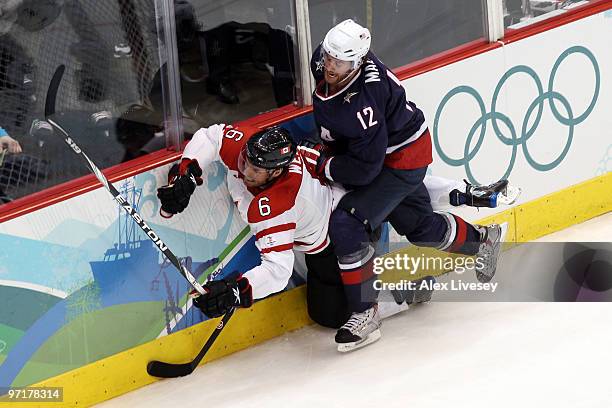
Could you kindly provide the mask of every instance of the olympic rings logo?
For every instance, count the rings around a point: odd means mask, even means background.
[[[535,169],[541,171],[547,171],[553,169],[561,163],[569,151],[573,138],[575,126],[583,122],[591,113],[596,105],[599,94],[601,81],[599,65],[593,53],[583,46],[573,46],[564,51],[558,58],[553,66],[549,77],[548,88],[546,92],[538,75],[531,67],[520,65],[511,68],[504,74],[498,83],[494,92],[489,112],[486,111],[485,104],[479,93],[472,87],[463,85],[456,87],[446,94],[439,105],[435,115],[433,130],[433,138],[436,151],[445,163],[455,167],[464,166],[467,177],[471,183],[479,183],[474,176],[470,167],[470,162],[475,158],[483,143],[487,124],[490,120],[496,136],[504,144],[512,147],[510,162],[502,178],[508,178],[515,164],[519,144],[528,163]],[[470,130],[464,145],[463,158],[452,158],[444,152],[440,144],[438,132],[439,123],[442,111],[451,98],[462,93],[472,96],[478,104],[481,114]],[[555,77],[560,66],[566,58],[573,54],[583,54],[592,64],[595,75],[595,89],[589,105],[579,116],[574,113],[567,98],[554,90]],[[518,138],[516,128],[508,116],[498,111],[497,106],[498,98],[504,85],[509,78],[522,72],[532,78],[538,90],[538,95],[527,109],[521,127],[521,134]],[[557,121],[568,128],[567,141],[561,153],[553,160],[548,163],[541,163],[535,160],[528,149],[527,141],[533,136],[541,120],[545,101],[548,101],[551,110]],[[508,137],[500,130],[499,122],[503,123],[510,133]],[[478,139],[471,150],[473,139],[480,128]],[[537,108],[537,112],[533,124],[529,125],[532,115]],[[565,115],[560,112],[555,101],[558,101],[563,108]]]

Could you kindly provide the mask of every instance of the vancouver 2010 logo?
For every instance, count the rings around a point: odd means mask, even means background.
[[[504,144],[512,148],[509,164],[502,178],[508,178],[515,164],[519,144],[526,160],[533,168],[539,171],[547,171],[553,169],[561,163],[567,154],[572,144],[575,126],[581,123],[591,114],[598,100],[601,80],[599,65],[593,53],[583,46],[573,46],[564,51],[555,62],[551,70],[546,92],[539,76],[532,68],[524,65],[515,66],[508,70],[498,82],[493,95],[490,108],[488,113],[483,99],[479,93],[472,87],[463,85],[455,87],[445,95],[438,107],[435,115],[433,129],[433,138],[435,147],[438,154],[444,162],[452,166],[463,166],[470,182],[475,183],[483,182],[475,177],[470,166],[470,162],[475,159],[482,145],[486,132],[487,122],[490,122],[497,138]],[[454,158],[447,155],[441,145],[438,131],[441,114],[449,101],[455,96],[461,94],[466,94],[472,96],[476,102],[481,113],[471,128],[465,141],[463,157]],[[577,114],[566,97],[554,90],[555,77],[559,68],[566,58],[573,54],[582,54],[591,62],[595,76],[595,87],[590,103],[583,113]],[[520,125],[520,136],[517,135],[517,128],[507,115],[497,110],[498,97],[504,85],[509,78],[518,73],[526,74],[532,78],[538,91],[538,95],[530,104]],[[565,146],[555,159],[547,163],[537,162],[530,153],[528,146],[528,141],[534,134],[541,120],[545,102],[549,103],[550,109],[556,120],[567,128],[567,138]],[[499,122],[502,122],[506,129],[505,133],[501,131]],[[472,142],[478,133],[476,143]],[[532,118],[536,109],[535,118]]]

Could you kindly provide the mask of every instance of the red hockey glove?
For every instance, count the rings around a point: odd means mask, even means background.
[[[306,166],[309,171],[322,179],[326,179],[325,174],[325,167],[327,163],[332,157],[332,153],[330,148],[320,143],[316,144],[304,144],[302,149],[303,155],[306,159]]]

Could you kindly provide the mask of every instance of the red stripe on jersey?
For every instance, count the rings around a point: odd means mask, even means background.
[[[306,251],[306,253],[311,253],[319,251],[324,248],[328,245],[328,239],[326,238],[322,243],[313,249]]]
[[[428,129],[419,138],[405,147],[386,156],[384,162],[385,166],[396,169],[415,169],[427,166],[433,162],[431,137]]]
[[[467,235],[467,226],[465,221],[461,218],[453,215],[456,221],[457,227],[456,236],[454,241],[448,251],[451,252],[455,252],[465,243]]]
[[[296,228],[296,223],[285,223],[287,224],[283,224],[276,226],[270,227],[262,230],[256,233],[255,238],[259,239],[264,236],[279,232],[288,231]]]
[[[263,249],[259,252],[263,253],[276,252],[280,252],[288,250],[291,250],[293,247],[293,243],[289,243],[291,244],[285,244],[279,245],[272,247]]]

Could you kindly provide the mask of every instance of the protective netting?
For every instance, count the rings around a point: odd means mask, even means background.
[[[73,157],[61,139],[38,122],[44,118],[44,102],[50,79],[58,65],[65,64],[66,70],[58,95],[56,111],[62,113],[62,122],[101,167],[106,167],[123,161],[127,147],[114,133],[113,121],[133,104],[147,105],[155,74],[159,68],[154,1],[147,0],[1,0],[0,5],[0,125],[11,137],[19,142],[23,150],[21,154],[5,154],[0,165],[0,195],[16,198],[88,173],[86,169]]]

